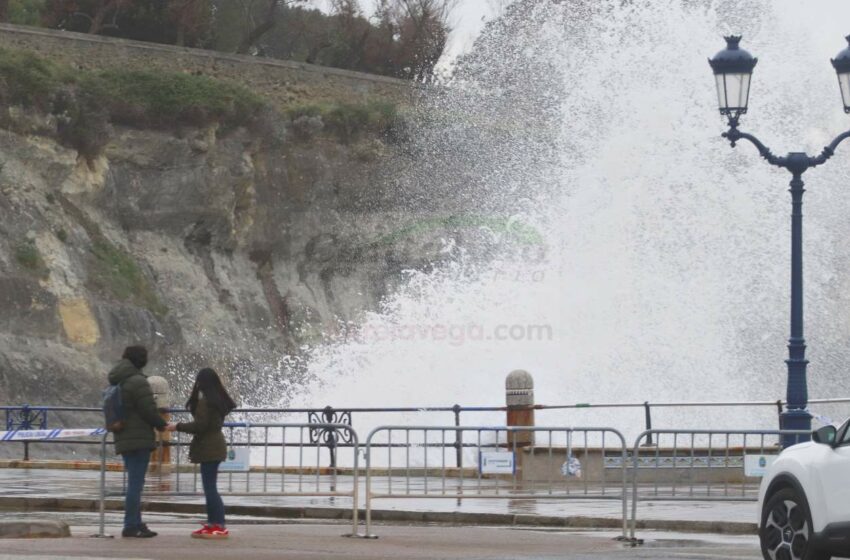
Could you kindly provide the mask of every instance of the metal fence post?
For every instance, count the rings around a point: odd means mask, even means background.
[[[652,431],[651,433],[652,428],[651,409],[650,403],[647,401],[644,402],[645,414],[645,422],[647,434],[647,440],[645,446],[649,447],[653,446]]]
[[[462,430],[455,430],[455,442],[454,446],[456,451],[456,465],[458,469],[462,469],[463,465],[462,454],[462,447],[463,443]],[[454,415],[456,428],[460,426],[460,419],[461,407],[459,404],[455,404],[452,408]]]
[[[371,486],[373,473],[372,468],[372,436],[376,433],[377,429],[369,434],[366,441],[366,449],[365,460],[366,464],[365,499],[365,534],[362,536],[367,539],[378,539],[371,531],[371,524],[372,490]],[[391,436],[388,436],[389,453],[392,454],[392,445]]]
[[[31,422],[30,409],[29,405],[25,404],[22,408],[22,412],[21,421],[19,425],[19,429],[27,430],[31,430]],[[29,442],[24,440],[24,461],[29,461]]]
[[[623,518],[622,529],[622,540],[628,541],[628,480],[627,476],[628,464],[628,453],[626,441],[622,434],[619,434],[621,439],[622,483],[622,514]],[[602,449],[603,459],[603,473],[605,467],[604,462],[605,450],[604,445]]]
[[[360,445],[359,438],[351,428],[349,434],[354,443],[353,474],[352,501],[353,501],[352,518],[352,530],[351,537],[358,537],[359,511],[359,482],[360,470],[359,463]]]
[[[103,435],[101,443],[101,454],[100,477],[100,490],[99,513],[99,531],[96,536],[100,538],[106,537],[105,530],[105,510],[106,488],[106,455],[108,432]]]

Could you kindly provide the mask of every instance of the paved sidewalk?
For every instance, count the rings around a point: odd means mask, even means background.
[[[153,525],[161,535],[153,539],[94,539],[85,536],[94,528],[83,526],[72,527],[75,537],[62,539],[3,540],[0,559],[59,560],[68,558],[170,560],[202,557],[209,560],[333,559],[350,560],[413,560],[458,559],[495,560],[520,559],[625,560],[669,558],[703,560],[756,560],[760,558],[754,538],[727,538],[722,540],[658,534],[643,547],[632,548],[615,541],[612,533],[526,530],[496,527],[384,527],[382,538],[375,540],[342,538],[340,525],[313,524],[245,525],[231,524],[232,538],[226,541],[202,541],[189,538],[188,534],[195,526],[171,522]]]
[[[505,524],[615,527],[622,516],[622,502],[618,500],[595,500],[583,499],[557,500],[543,497],[531,500],[493,499],[422,499],[401,497],[375,500],[373,506],[374,520],[419,522],[438,521],[474,524]],[[33,509],[67,508],[81,510],[92,510],[99,495],[99,473],[92,471],[56,470],[0,469],[0,506]],[[755,502],[684,502],[640,501],[638,511],[641,526],[661,529],[745,533],[755,531],[756,507]],[[350,498],[252,496],[225,496],[226,505],[247,515],[270,515],[281,517],[345,518],[352,507]],[[160,494],[148,494],[145,500],[150,508],[157,511],[175,510],[187,513],[199,510],[203,503],[202,494],[188,497]],[[172,480],[149,476],[148,490],[176,489]],[[108,487],[111,493],[121,494],[121,473],[108,473]],[[277,491],[281,488],[276,478],[265,481],[269,491]],[[192,475],[182,475],[183,491],[191,490]],[[223,475],[219,485],[225,493],[229,488],[229,476]],[[252,488],[263,483],[261,475],[252,475]],[[295,479],[285,482],[287,488],[294,491]],[[337,481],[341,488],[346,482],[341,476]],[[240,491],[238,478],[233,486],[236,491]]]

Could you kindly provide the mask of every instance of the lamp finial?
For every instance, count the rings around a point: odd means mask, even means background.
[[[742,38],[742,35],[730,35],[723,38],[727,41],[727,48],[730,50],[739,50],[739,44]]]

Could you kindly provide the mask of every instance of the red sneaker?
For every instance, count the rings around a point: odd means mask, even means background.
[[[191,535],[192,538],[205,538],[209,535],[213,528],[209,524],[204,524],[201,529],[192,532]]]
[[[229,538],[229,532],[227,528],[217,525],[213,525],[209,532],[204,535],[203,538],[214,539],[225,539]]]

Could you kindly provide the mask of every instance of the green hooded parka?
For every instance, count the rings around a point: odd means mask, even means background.
[[[218,462],[225,461],[227,454],[227,445],[222,430],[224,418],[221,412],[204,398],[199,398],[193,414],[193,421],[186,423],[177,423],[177,431],[193,434],[189,452],[189,458],[191,463]]]
[[[109,374],[108,378],[110,385],[120,385],[122,400],[126,416],[125,426],[121,431],[114,434],[115,442],[115,450],[118,455],[139,450],[153,450],[156,446],[154,428],[164,428],[167,424],[158,412],[152,390],[146,376],[127,359],[122,359]]]

